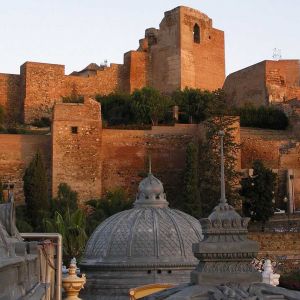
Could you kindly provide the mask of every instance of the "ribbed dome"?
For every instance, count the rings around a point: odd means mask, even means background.
[[[196,265],[197,261],[192,252],[192,244],[197,242],[202,239],[202,232],[200,223],[193,217],[180,211],[171,209],[167,207],[161,208],[139,206],[132,209],[121,212],[112,216],[99,225],[90,238],[87,244],[84,257],[80,265],[91,266],[123,267],[170,266],[191,266]]]

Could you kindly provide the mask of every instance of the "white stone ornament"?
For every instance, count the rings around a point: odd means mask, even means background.
[[[263,267],[264,271],[262,273],[262,277],[263,283],[269,284],[275,286],[279,285],[279,282],[280,274],[274,273],[273,268],[271,262],[271,260],[267,259],[266,259],[264,264]]]

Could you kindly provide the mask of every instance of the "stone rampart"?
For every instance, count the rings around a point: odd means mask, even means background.
[[[22,135],[0,134],[0,179],[4,182],[14,183],[15,200],[19,202],[24,200],[23,187],[23,182],[22,178],[27,167],[37,151],[40,151],[47,169],[49,178],[51,178],[51,136],[41,135]]]
[[[268,257],[273,260],[279,263],[278,270],[280,273],[284,272],[288,272],[294,270],[300,270],[300,232],[294,232],[286,233],[288,232],[276,233],[252,232],[248,234],[249,238],[259,242],[260,248],[258,255],[259,258],[264,258]]]

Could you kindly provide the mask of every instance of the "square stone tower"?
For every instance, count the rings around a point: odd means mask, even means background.
[[[197,10],[182,6],[180,6],[172,10],[166,12],[158,30],[153,28],[147,29],[145,35],[145,39],[140,41],[140,51],[143,50],[149,53],[148,58],[148,84],[164,92],[171,92],[177,89],[183,89],[186,87],[214,90],[222,87],[225,77],[224,31],[213,28],[212,21],[209,17]]]
[[[84,103],[58,103],[54,105],[52,131],[52,193],[55,198],[60,183],[67,183],[72,189],[78,193],[78,197],[81,202],[95,198],[101,198],[101,145],[102,135],[101,112],[100,103],[86,97],[85,96]]]

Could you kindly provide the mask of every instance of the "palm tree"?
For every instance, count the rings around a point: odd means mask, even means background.
[[[56,211],[53,219],[45,219],[44,221],[46,230],[49,232],[57,232],[61,234],[63,239],[63,250],[64,262],[69,262],[73,257],[80,258],[84,249],[87,238],[86,230],[86,218],[84,213],[82,210],[78,209],[72,212],[68,208],[64,214]]]

